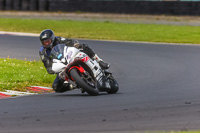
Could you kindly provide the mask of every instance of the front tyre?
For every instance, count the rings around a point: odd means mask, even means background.
[[[106,92],[109,94],[113,94],[118,92],[119,88],[119,86],[116,80],[115,80],[111,75],[108,79],[110,83],[111,89]]]
[[[88,84],[89,82],[89,80],[87,84],[87,79],[81,76],[80,75],[76,68],[73,68],[70,72],[71,77],[74,79],[78,86],[79,86],[89,94],[93,96],[95,96],[99,94],[99,92],[97,88],[95,87],[97,86],[93,86]]]

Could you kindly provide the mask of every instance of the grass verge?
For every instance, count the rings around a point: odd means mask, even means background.
[[[51,85],[55,77],[55,75],[51,75],[47,73],[45,68],[44,67],[42,62],[40,61],[28,61],[24,60],[10,59],[9,57],[5,59],[0,58],[0,91],[9,90],[26,91],[26,87],[28,87],[34,85],[44,86],[51,87]]]
[[[59,20],[55,20],[33,19],[27,19],[5,18],[0,18],[0,30],[3,31],[27,32],[32,33],[39,33],[45,29],[53,29],[57,36],[62,36],[70,38],[82,38],[93,39],[110,40],[114,40],[137,41],[159,42],[178,43],[185,43],[200,44],[200,38],[199,40],[200,32],[200,27],[198,26],[168,25],[146,24],[127,24],[123,23],[105,22],[83,21]]]

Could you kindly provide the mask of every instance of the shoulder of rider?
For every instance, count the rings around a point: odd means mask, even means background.
[[[44,60],[46,55],[47,55],[46,52],[46,48],[45,48],[41,46],[39,53],[41,60]]]
[[[60,43],[65,44],[67,46],[74,46],[75,43],[79,43],[78,40],[70,39],[62,37],[56,37],[56,38],[59,42]]]
[[[39,52],[39,53],[43,55],[46,54],[46,48],[42,46],[41,45]]]

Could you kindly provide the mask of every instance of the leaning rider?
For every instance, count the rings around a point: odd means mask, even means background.
[[[69,39],[62,37],[56,37],[53,31],[49,29],[45,29],[47,30],[43,30],[40,35],[40,40],[42,44],[42,45],[39,52],[40,57],[46,69],[49,74],[55,74],[52,69],[52,64],[53,62],[51,58],[50,59],[50,55],[52,48],[58,44],[64,44],[67,46],[75,47],[87,54],[90,58],[95,60],[98,62],[102,69],[106,69],[110,66],[106,63],[100,58],[94,52],[87,44],[81,44],[76,40]],[[52,85],[53,89],[57,92],[64,92],[73,89],[73,86],[62,78],[62,76],[58,76],[60,75],[58,73]]]

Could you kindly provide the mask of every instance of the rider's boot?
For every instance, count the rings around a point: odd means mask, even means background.
[[[52,86],[52,87],[55,91],[56,92],[63,93],[61,92],[69,91],[73,89],[74,89],[73,85],[66,81],[62,79],[58,79],[60,80],[55,80],[55,81]]]
[[[75,88],[73,84],[72,84],[67,81],[66,80],[63,84],[63,87],[66,88],[66,91],[69,91],[74,89]]]
[[[93,58],[94,59],[97,61],[102,69],[107,69],[111,66],[109,64],[104,62],[101,58],[100,59],[96,53]]]

